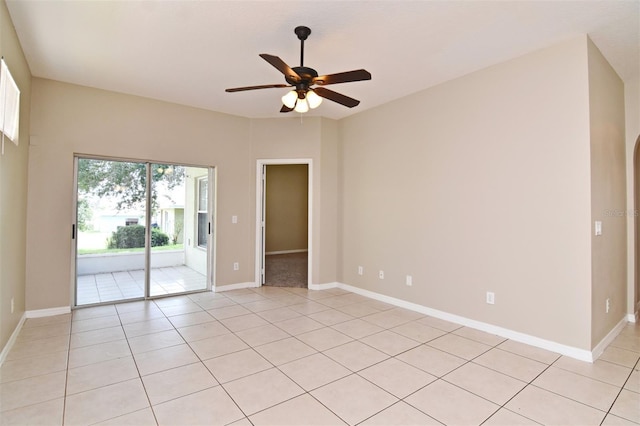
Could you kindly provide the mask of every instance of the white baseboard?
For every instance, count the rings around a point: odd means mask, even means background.
[[[336,287],[367,297],[403,308],[441,319],[475,329],[554,352],[583,361],[590,362],[594,361],[594,352],[562,344],[508,329],[430,308],[425,306],[384,295],[342,283],[338,283]]]
[[[336,282],[331,282],[333,283],[317,284],[309,284],[308,287],[309,290],[325,290],[339,287],[340,284]]]
[[[46,309],[25,311],[26,318],[36,318],[52,316],[59,315],[67,314],[71,312],[70,306],[64,306],[62,307],[50,308]]]
[[[13,346],[27,318],[26,313],[22,315],[20,320],[3,349],[0,353],[0,365],[1,367],[5,360]]]
[[[273,255],[286,254],[290,254],[308,252],[308,250],[306,249],[297,249],[295,250],[287,250],[277,251],[265,252],[265,255]]]
[[[252,288],[260,287],[254,282],[245,282],[243,283],[238,283],[221,286],[215,286],[213,290],[211,291],[216,292],[221,292],[239,289]]]
[[[592,351],[592,360],[594,361],[600,357],[608,345],[615,339],[625,326],[628,322],[626,316],[623,317],[615,327],[596,345]]]

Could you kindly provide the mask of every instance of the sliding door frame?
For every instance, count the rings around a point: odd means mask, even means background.
[[[215,291],[215,284],[217,229],[217,166],[176,163],[169,161],[102,156],[88,154],[74,153],[73,160],[73,185],[71,231],[71,263],[70,267],[71,279],[70,305],[73,309],[94,306],[107,305],[115,303],[123,303],[144,300],[150,300],[209,291]],[[78,200],[78,161],[81,159],[104,161],[114,161],[138,163],[145,164],[146,168],[145,221],[145,283],[143,296],[119,301],[109,301],[77,306],[77,286]],[[151,253],[151,219],[152,175],[151,168],[152,164],[169,164],[173,166],[199,168],[206,169],[209,182],[208,189],[208,220],[209,224],[206,260],[207,269],[206,276],[206,285],[204,289],[161,295],[151,296],[150,287],[151,283],[150,279]]]

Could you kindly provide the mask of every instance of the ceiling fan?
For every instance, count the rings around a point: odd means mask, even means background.
[[[312,32],[307,26],[297,26],[294,31],[301,43],[300,66],[291,68],[277,56],[266,54],[258,55],[284,74],[285,80],[288,84],[276,84],[240,87],[226,89],[225,92],[235,92],[269,88],[285,88],[292,87],[295,88],[282,97],[283,106],[280,111],[284,113],[292,111],[303,113],[320,105],[323,98],[330,100],[350,108],[357,106],[360,101],[321,86],[366,80],[371,80],[371,74],[363,69],[319,76],[316,70],[304,66],[304,42]]]

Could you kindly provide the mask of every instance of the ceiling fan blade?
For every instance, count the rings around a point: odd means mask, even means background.
[[[284,88],[291,87],[290,85],[282,84],[272,84],[268,85],[248,86],[244,87],[230,88],[226,89],[225,92],[235,92],[253,90],[259,89],[274,88]]]
[[[259,56],[261,57],[277,69],[283,74],[284,74],[287,79],[297,82],[301,81],[301,77],[294,71],[283,61],[279,57],[267,54],[260,54]]]
[[[338,103],[350,108],[352,108],[359,105],[360,101],[342,94],[336,92],[322,87],[319,87],[312,89],[316,94],[324,98]]]
[[[333,84],[366,80],[371,80],[371,74],[367,71],[363,69],[358,69],[360,70],[356,70],[332,74],[315,77],[312,81],[312,84],[326,85]]]
[[[290,108],[285,105],[283,105],[280,111],[281,113],[285,113],[293,111],[293,108]]]

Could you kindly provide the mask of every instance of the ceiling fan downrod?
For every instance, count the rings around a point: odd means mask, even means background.
[[[308,37],[311,33],[311,29],[305,26],[299,26],[294,29],[294,31],[298,38],[301,42],[300,66],[300,67],[304,67],[304,42]]]

